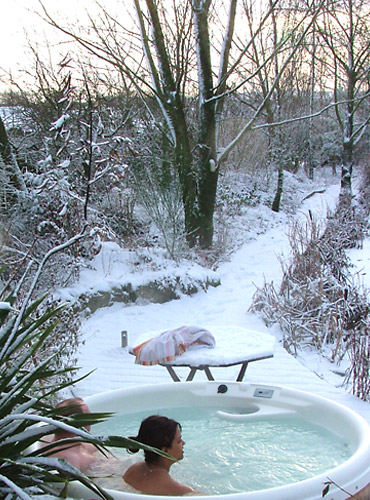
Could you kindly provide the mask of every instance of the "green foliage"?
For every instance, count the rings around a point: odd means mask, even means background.
[[[54,407],[59,391],[72,384],[72,380],[66,381],[66,373],[70,372],[75,373],[76,368],[65,368],[57,370],[53,364],[53,359],[57,353],[41,359],[38,355],[56,325],[55,318],[64,305],[46,308],[40,314],[46,295],[33,300],[24,300],[21,304],[17,304],[17,294],[23,281],[21,279],[16,290],[0,292],[0,372],[0,498],[29,500],[43,494],[62,495],[63,491],[70,481],[77,480],[92,490],[93,494],[103,498],[111,498],[106,492],[96,485],[85,475],[65,461],[48,455],[53,452],[55,442],[40,446],[44,438],[55,433],[55,428],[60,427],[73,433],[75,437],[58,441],[58,445],[79,442],[93,443],[102,453],[109,455],[106,446],[125,447],[148,448],[121,436],[95,437],[81,428],[105,420],[109,414],[96,413],[61,416]]]
[[[0,493],[1,497],[27,499],[34,494],[56,492],[51,483],[64,482],[66,477],[79,477],[80,473],[72,469],[68,464],[56,459],[45,459],[40,449],[34,449],[35,444],[43,437],[53,433],[55,429],[54,420],[43,416],[51,412],[50,402],[62,386],[48,384],[50,377],[63,374],[49,369],[50,358],[37,362],[37,353],[54,328],[53,324],[47,325],[48,321],[56,315],[61,306],[47,310],[36,318],[35,313],[45,299],[45,296],[32,301],[28,306],[25,302],[18,311],[15,307],[16,303],[16,293],[10,292],[5,296],[0,309],[0,480]],[[50,424],[43,426],[39,424],[43,422]]]
[[[261,203],[261,197],[258,191],[257,182],[247,187],[243,187],[236,190],[232,186],[224,184],[220,181],[218,189],[218,198],[217,209],[222,209],[232,216],[240,214],[242,208],[249,207],[254,207]]]

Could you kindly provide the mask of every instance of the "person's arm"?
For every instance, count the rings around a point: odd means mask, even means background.
[[[67,449],[62,449],[57,451],[51,455],[50,456],[61,459],[65,460],[71,465],[79,469],[81,468],[81,463],[79,453],[77,453],[71,448]]]

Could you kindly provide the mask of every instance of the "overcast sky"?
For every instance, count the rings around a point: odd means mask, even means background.
[[[1,76],[3,77],[4,71],[13,71],[20,67],[24,68],[28,66],[27,49],[27,35],[31,41],[39,41],[41,44],[47,38],[52,45],[57,33],[36,15],[35,11],[41,12],[40,0],[3,0],[7,4],[2,10],[0,18],[0,60]],[[91,14],[94,10],[95,0],[42,0],[47,10],[58,18],[81,19],[87,7]],[[100,3],[110,8],[110,10],[117,8],[125,0],[100,0]]]
[[[24,27],[34,25],[35,16],[29,13],[24,7],[27,3],[30,8],[38,3],[36,0],[9,0],[2,10],[0,18],[0,41],[1,45],[0,60],[0,67],[7,70],[16,67],[17,61],[24,60],[24,48],[25,42]]]

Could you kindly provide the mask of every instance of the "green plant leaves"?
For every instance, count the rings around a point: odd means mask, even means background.
[[[81,442],[94,444],[98,451],[108,457],[110,453],[107,447],[147,449],[169,456],[160,451],[127,438],[119,436],[97,437],[86,431],[86,427],[103,421],[109,417],[111,413],[85,413],[66,416],[61,409],[53,407],[59,392],[89,375],[88,374],[76,380],[66,379],[65,374],[76,372],[77,367],[56,368],[52,358],[61,354],[57,351],[45,358],[44,345],[57,324],[56,317],[63,305],[44,307],[46,295],[14,307],[17,292],[7,295],[9,306],[0,307],[0,498],[12,499],[32,500],[35,496],[46,493],[56,496],[66,496],[70,481],[77,481],[90,489],[93,495],[111,500],[110,495],[97,485],[87,476],[64,460],[52,457],[56,447],[74,445]],[[47,437],[53,434],[58,427],[71,432],[73,437],[52,442]]]

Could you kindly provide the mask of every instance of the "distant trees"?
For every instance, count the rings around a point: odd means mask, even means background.
[[[177,173],[182,192],[186,235],[190,245],[197,244],[206,248],[211,246],[214,232],[213,221],[219,173],[229,154],[251,129],[262,112],[278,92],[279,81],[309,30],[316,14],[311,12],[312,5],[301,6],[301,15],[290,18],[289,26],[279,34],[275,33],[274,43],[253,56],[254,66],[250,64],[253,45],[257,38],[268,32],[270,26],[281,22],[280,16],[285,16],[285,11],[295,9],[293,4],[277,0],[261,4],[259,12],[255,11],[256,21],[248,37],[244,27],[244,11],[238,0],[230,0],[226,11],[224,2],[212,0],[188,0],[164,7],[154,0],[134,0],[138,32],[134,34],[132,29],[103,11],[100,20],[92,23],[93,35],[87,37],[78,32],[62,27],[46,13],[50,23],[73,36],[82,47],[117,68],[129,81],[133,82],[138,93],[155,97],[157,109],[147,100],[148,110],[155,119],[159,139],[171,153],[171,161]],[[267,78],[270,82],[265,94],[247,118],[245,114],[244,123],[229,143],[225,145],[218,133],[224,109],[230,96],[237,92],[248,92],[254,89],[256,79],[263,83]],[[273,60],[275,71],[271,73]],[[140,52],[137,41],[141,43]]]
[[[143,175],[147,171],[146,185],[159,183],[152,195],[172,189],[181,200],[183,213],[167,219],[178,224],[183,218],[183,232],[189,245],[210,248],[213,242],[215,213],[220,173],[232,163],[238,148],[246,148],[250,137],[257,132],[262,144],[258,164],[277,173],[276,193],[270,207],[279,212],[283,191],[284,171],[305,168],[310,177],[321,163],[343,161],[342,189],[349,187],[355,145],[365,134],[370,115],[365,108],[369,57],[366,18],[366,3],[362,0],[268,0],[257,5],[249,0],[174,0],[171,6],[155,0],[134,0],[126,18],[116,19],[102,7],[100,17],[90,20],[90,26],[78,30],[63,26],[44,10],[44,16],[53,26],[72,37],[83,51],[78,56],[80,66],[72,69],[80,80],[76,85],[73,97],[76,114],[81,113],[76,138],[68,138],[66,147],[60,150],[50,137],[45,152],[54,146],[70,165],[69,174],[75,168],[89,189],[103,171],[112,172],[112,162],[103,157],[110,150],[120,164],[138,179],[134,189],[144,186]],[[39,93],[44,103],[48,103],[57,79],[37,59]],[[107,102],[105,93],[113,97],[110,112],[116,115],[108,135],[97,103]],[[247,149],[244,157],[236,160],[247,168],[251,159]],[[72,55],[64,60],[65,67],[70,67],[77,58]],[[125,133],[124,142],[114,144],[119,131]],[[175,198],[167,206],[168,212],[179,206]],[[57,101],[58,120],[64,101]],[[341,132],[341,144],[337,146],[338,128]],[[57,143],[62,136],[56,131]]]
[[[322,52],[325,59],[325,68],[327,80],[332,89],[335,106],[335,113],[341,134],[342,146],[342,168],[341,185],[343,193],[351,193],[351,181],[355,147],[361,139],[370,121],[369,109],[364,110],[363,104],[370,99],[369,84],[370,50],[370,26],[369,22],[370,10],[370,3],[366,0],[328,0],[324,5],[322,13],[317,21],[317,29],[322,42]]]
[[[0,152],[1,158],[3,162],[10,162],[11,156],[11,151],[8,137],[3,121],[0,116]]]
[[[3,202],[9,202],[14,200],[14,190],[20,189],[24,189],[24,181],[22,173],[18,163],[18,159],[14,153],[5,125],[1,117],[0,118],[0,181],[3,185],[3,189],[1,195],[3,199]]]
[[[302,58],[303,42],[310,28],[310,23],[306,24],[302,23],[302,12],[289,1],[285,2],[275,2],[269,0],[270,14],[269,23],[262,28],[256,24],[255,13],[255,7],[253,2],[244,2],[245,15],[248,21],[248,34],[251,41],[251,47],[249,51],[249,64],[246,70],[251,74],[255,73],[257,78],[252,80],[253,87],[263,105],[260,119],[268,137],[268,144],[266,156],[266,162],[274,167],[277,172],[277,184],[275,196],[271,208],[277,213],[280,209],[280,203],[283,192],[284,171],[289,168],[292,162],[301,161],[297,152],[303,149],[305,145],[299,144],[301,138],[296,135],[297,142],[293,144],[288,140],[289,134],[289,126],[285,123],[288,119],[302,114],[302,107],[298,104],[305,86],[301,72],[296,69]],[[284,40],[292,30],[288,51]],[[298,83],[299,89],[296,88],[296,80]],[[307,13],[306,6],[302,10]]]

